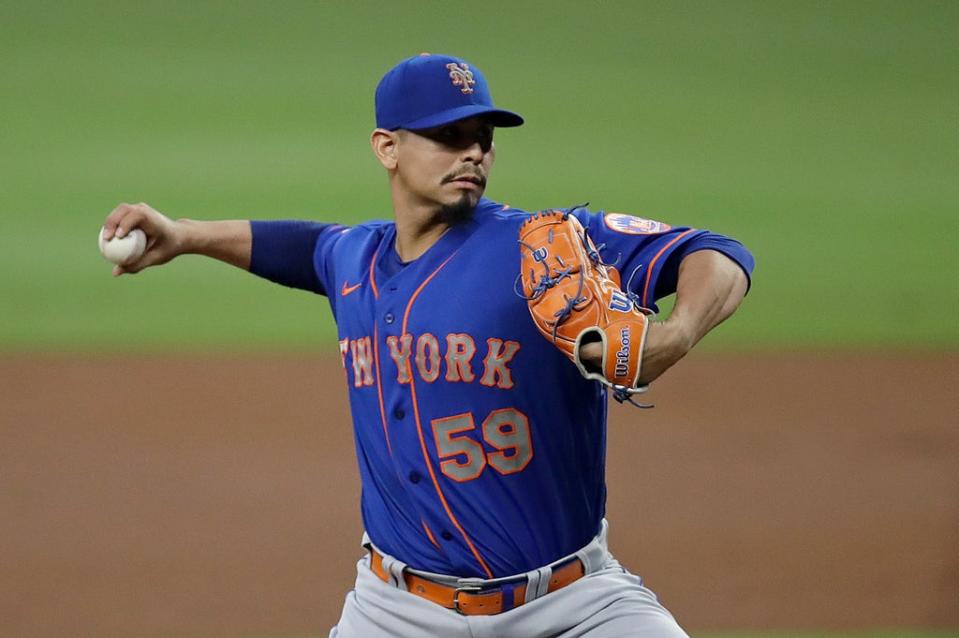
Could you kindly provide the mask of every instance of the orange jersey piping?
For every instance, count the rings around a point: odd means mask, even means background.
[[[696,229],[689,229],[676,237],[672,240],[657,253],[649,263],[645,280],[641,303],[644,307],[648,305],[648,290],[654,268],[654,266],[660,257],[671,247],[684,237],[689,234],[696,231]]]
[[[377,392],[382,425],[389,452],[392,457],[392,452],[390,439],[384,405],[381,380],[380,367],[378,352],[378,329],[374,323],[373,348],[374,362],[375,368]]]
[[[465,541],[476,559],[489,578],[493,579],[493,573],[481,556],[470,538],[453,513],[443,493],[430,460],[423,434],[422,424],[418,409],[414,378],[410,369],[410,389],[415,421],[422,454],[432,482],[441,503],[448,517]],[[454,252],[424,280],[412,295],[405,311],[402,326],[402,335],[407,333],[408,320],[413,304],[420,293],[424,288],[447,264],[455,256],[456,252]]]
[[[377,255],[374,253],[371,259],[369,271],[369,276],[372,290],[376,299],[378,299],[378,289],[375,281],[374,270]]]

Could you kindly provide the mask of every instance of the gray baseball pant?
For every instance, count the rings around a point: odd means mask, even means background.
[[[355,588],[347,595],[340,620],[330,633],[330,638],[598,638],[638,637],[645,638],[689,638],[669,612],[660,604],[652,591],[643,586],[641,578],[626,571],[608,552],[606,538],[607,526],[604,520],[601,533],[588,545],[576,553],[586,566],[585,576],[563,588],[547,594],[545,588],[550,578],[550,566],[527,573],[528,602],[507,612],[485,616],[465,616],[406,592],[402,572],[406,565],[386,555],[383,566],[391,573],[391,584],[385,583],[371,571],[368,555],[358,562]],[[496,580],[464,579],[412,570],[416,574],[452,585],[495,584]]]

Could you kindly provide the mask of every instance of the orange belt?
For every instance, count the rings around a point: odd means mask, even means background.
[[[464,615],[495,615],[524,604],[527,586],[526,581],[508,589],[512,589],[512,601],[504,600],[508,595],[498,584],[485,587],[468,585],[459,587],[444,584],[404,571],[403,576],[409,592],[436,604]],[[547,589],[547,594],[560,589],[585,576],[584,564],[576,557],[554,568]],[[390,583],[389,575],[383,567],[383,556],[371,548],[371,568],[375,575],[385,582]]]

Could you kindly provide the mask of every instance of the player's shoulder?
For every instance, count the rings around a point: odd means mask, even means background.
[[[396,227],[394,222],[389,220],[369,220],[358,224],[341,226],[335,231],[337,243],[346,244],[354,244],[358,242],[362,243],[370,240],[377,241]]]
[[[528,210],[509,204],[496,202],[492,200],[483,199],[477,207],[473,217],[481,224],[493,224],[499,227],[510,225],[517,226],[521,225],[532,217],[541,213],[554,211],[575,215],[585,226],[589,217],[596,214],[590,211],[583,205],[549,207]]]
[[[587,203],[549,207],[529,211],[490,201],[488,217],[503,220],[508,220],[521,223],[539,213],[553,211],[565,213],[575,217],[581,224],[592,232],[607,232],[615,235],[642,236],[669,234],[691,230],[689,226],[671,224],[652,217],[635,214],[591,209]]]
[[[486,198],[482,198],[474,211],[474,219],[482,224],[492,222],[496,223],[514,221],[522,222],[530,213],[506,203],[499,202]]]
[[[483,198],[475,210],[474,217],[481,225],[494,226],[500,229],[519,227],[533,216],[546,211],[575,211],[578,207],[561,207],[529,210],[505,203],[497,202]]]
[[[698,230],[687,226],[668,223],[652,216],[630,213],[601,210],[591,210],[586,203],[562,209],[558,209],[573,215],[593,234],[597,233],[628,237],[633,236],[645,237],[669,234],[669,235]]]
[[[360,235],[371,235],[382,234],[386,232],[394,226],[394,222],[390,220],[378,219],[365,221],[355,225],[344,227],[344,233],[348,232],[352,233],[354,232]]]
[[[345,264],[350,263],[359,255],[369,254],[377,248],[395,225],[392,221],[380,220],[372,220],[353,225],[333,225],[317,242],[314,249],[315,259],[336,264]]]
[[[586,204],[560,206],[531,209],[525,209],[509,204],[496,202],[492,200],[483,199],[477,207],[475,216],[481,220],[524,222],[532,216],[546,212],[559,212],[572,214],[578,218],[581,222],[585,222],[588,217],[604,214],[601,210],[598,214],[589,210]]]

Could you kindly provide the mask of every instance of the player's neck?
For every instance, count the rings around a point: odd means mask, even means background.
[[[424,207],[406,206],[401,209],[397,207],[394,212],[395,216],[396,231],[395,250],[402,261],[407,262],[415,260],[423,254],[443,236],[450,227],[448,223],[440,217],[438,210]]]

